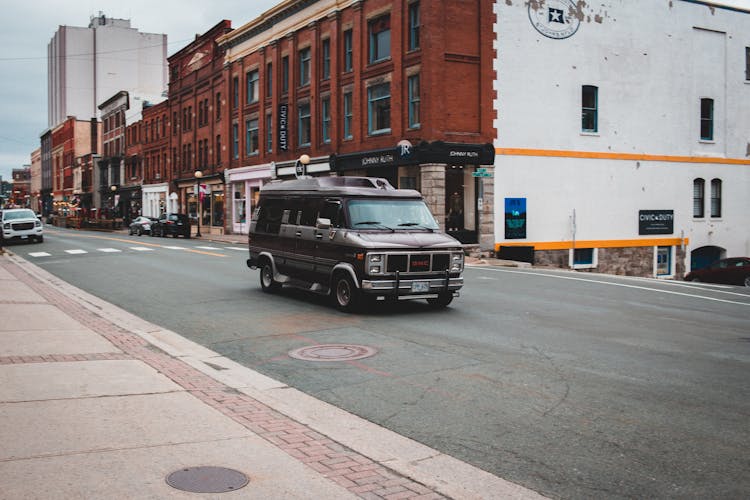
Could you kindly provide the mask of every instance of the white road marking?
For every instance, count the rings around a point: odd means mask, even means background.
[[[118,249],[112,248],[100,248],[97,250],[102,252],[109,253],[116,253],[121,252],[123,251]]]
[[[165,246],[161,247],[164,248],[174,250],[185,250],[185,247],[173,246]]]
[[[151,251],[155,250],[153,248],[143,247],[128,247],[131,249],[137,251]]]
[[[623,283],[610,282],[606,281],[576,277],[534,272],[515,271],[511,270],[483,267],[485,269],[490,271],[537,276],[593,283],[629,288],[644,290],[655,292],[713,301],[746,306],[750,306],[750,302],[741,302],[692,294],[673,291],[674,290],[664,290],[642,286],[631,285]],[[741,294],[735,294],[738,295],[747,297],[747,295]],[[724,293],[732,293],[730,292],[723,292]],[[715,292],[722,292],[718,290]]]
[[[43,257],[50,256],[52,255],[46,252],[32,252],[28,254],[28,255],[32,257]]]
[[[207,246],[197,246],[196,248],[208,250],[217,250],[221,249],[219,247]]]
[[[247,248],[237,247],[223,247],[226,249],[241,251],[247,251]]]
[[[66,253],[75,255],[80,254],[87,254],[88,252],[84,250],[80,249],[72,249],[70,250],[65,250]]]

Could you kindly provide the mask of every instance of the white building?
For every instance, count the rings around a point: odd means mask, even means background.
[[[65,120],[66,116],[75,116],[81,119],[100,117],[97,106],[121,90],[126,90],[135,96],[159,96],[166,90],[168,82],[167,67],[167,34],[142,33],[131,27],[129,20],[108,18],[101,14],[92,18],[88,27],[60,26],[48,45],[48,126],[53,127]]]
[[[681,277],[685,271],[720,257],[750,255],[750,12],[697,1],[605,0],[601,2],[496,0],[496,116],[495,221],[496,249],[504,253],[517,246],[533,247],[535,262],[639,276]]]

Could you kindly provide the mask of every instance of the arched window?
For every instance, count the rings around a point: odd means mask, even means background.
[[[705,183],[704,179],[700,178],[696,178],[693,182],[693,218],[704,218],[704,209]]]
[[[721,217],[722,213],[722,183],[721,179],[716,178],[711,181],[711,217],[717,218]]]

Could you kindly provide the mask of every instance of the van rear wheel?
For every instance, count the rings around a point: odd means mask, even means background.
[[[269,262],[265,262],[260,270],[260,281],[261,287],[264,292],[270,293],[275,291],[279,289],[281,284],[275,281],[273,275],[273,268]]]
[[[349,275],[341,273],[337,275],[334,280],[333,296],[337,308],[343,311],[351,312],[356,310],[359,305],[360,299],[360,294],[353,281]]]

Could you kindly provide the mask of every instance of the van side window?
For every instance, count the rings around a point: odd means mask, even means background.
[[[258,221],[256,227],[256,231],[273,234],[278,234],[279,232],[283,213],[282,200],[278,199],[267,199],[259,208]]]
[[[337,200],[326,200],[326,201],[321,211],[319,216],[322,218],[328,218],[331,222],[331,227],[337,228],[341,227],[343,222],[342,217],[342,209],[341,202]]]
[[[300,225],[314,227],[318,217],[318,213],[320,208],[321,203],[320,199],[311,198],[304,200],[302,207],[302,213],[300,221]]]

